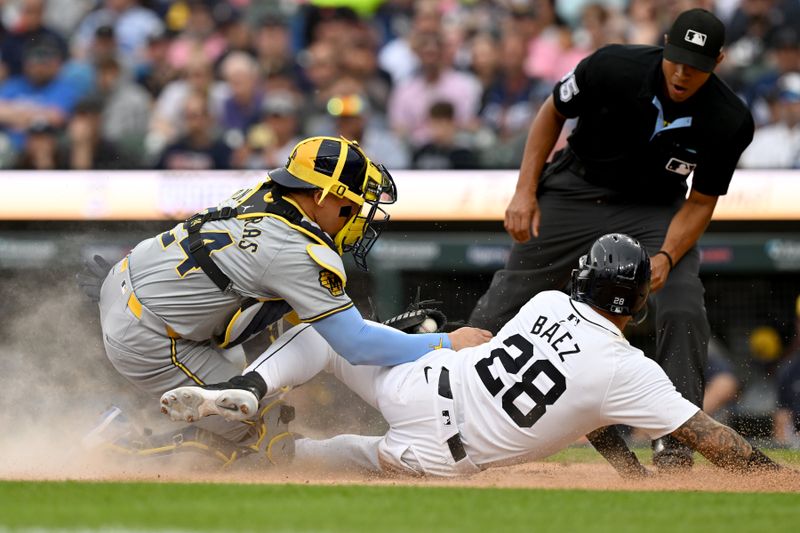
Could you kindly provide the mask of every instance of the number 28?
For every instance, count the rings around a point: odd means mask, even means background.
[[[547,406],[552,405],[566,391],[566,379],[549,359],[541,359],[534,362],[502,396],[502,408],[519,427],[530,428],[545,414]],[[517,375],[534,354],[534,347],[526,338],[516,333],[502,342],[507,346],[517,348],[521,353],[516,357],[511,357],[504,348],[493,349],[489,356],[477,362],[475,368],[482,382],[491,395],[496,397],[505,386],[499,377],[493,377],[490,370],[495,358],[499,359],[504,369],[510,374]],[[523,413],[513,402],[524,393],[530,397],[536,405],[527,413]],[[533,383],[542,372],[554,383],[545,394]]]

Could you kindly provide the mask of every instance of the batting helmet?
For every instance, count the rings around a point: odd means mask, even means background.
[[[581,257],[578,268],[572,271],[572,281],[571,296],[574,300],[583,302],[616,315],[634,315],[644,307],[650,290],[650,261],[649,257],[639,242],[624,234],[608,234],[601,237],[594,242],[588,254]]]
[[[372,162],[357,143],[343,138],[325,137],[312,137],[300,141],[294,148],[285,166],[269,172],[270,179],[280,185],[293,189],[321,189],[323,198],[328,194],[355,202],[357,208],[345,225],[333,238],[339,253],[351,252],[358,266],[366,271],[366,255],[381,233],[383,225],[389,220],[389,215],[379,206],[396,202],[396,188],[392,177],[383,165]],[[362,214],[362,209],[366,203],[368,211]]]

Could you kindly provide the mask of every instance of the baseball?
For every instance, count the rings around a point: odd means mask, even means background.
[[[418,330],[419,333],[431,333],[436,332],[438,328],[438,324],[433,318],[427,318],[419,325]]]

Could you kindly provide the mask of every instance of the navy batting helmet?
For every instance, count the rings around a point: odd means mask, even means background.
[[[634,315],[644,307],[650,290],[650,261],[649,257],[639,242],[624,234],[608,234],[601,237],[594,242],[588,254],[579,259],[579,268],[572,271],[572,281],[571,296],[574,300],[583,302],[616,315]]]

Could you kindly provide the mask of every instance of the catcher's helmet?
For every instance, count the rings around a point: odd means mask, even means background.
[[[366,271],[366,256],[381,232],[383,224],[389,220],[389,215],[379,206],[396,202],[396,189],[392,177],[383,165],[372,162],[357,143],[343,138],[325,137],[312,137],[300,141],[294,148],[285,166],[269,172],[270,180],[290,189],[321,189],[323,198],[329,194],[355,202],[357,208],[342,229],[333,237],[339,253],[351,252],[358,266]],[[369,207],[367,214],[360,214],[365,202]],[[381,219],[375,220],[376,215],[381,215]]]
[[[634,315],[644,307],[650,290],[650,261],[649,257],[639,242],[624,234],[608,234],[601,237],[594,242],[588,254],[580,257],[578,269],[572,270],[572,281],[571,296],[574,300],[586,303],[616,315]]]

